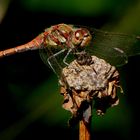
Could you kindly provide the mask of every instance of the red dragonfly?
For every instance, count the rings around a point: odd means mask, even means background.
[[[76,26],[64,24],[63,23],[61,24],[55,25],[48,28],[44,32],[40,34],[34,39],[28,43],[27,43],[23,45],[12,48],[6,50],[0,51],[0,57],[2,57],[26,51],[31,50],[39,49],[41,58],[44,62],[49,64],[49,65],[58,76],[59,76],[60,73],[62,69],[62,67],[66,66],[73,58],[73,53],[78,52],[82,50],[84,50],[90,54],[91,55],[95,55],[100,58],[104,59],[111,64],[117,66],[121,66],[127,63],[128,61],[128,57],[133,55],[140,54],[140,37],[135,35],[130,35],[118,33],[107,32],[96,29],[90,27],[82,26]]]
[[[6,50],[0,51],[0,57],[2,57],[10,55],[17,53],[28,51],[28,50],[43,49],[47,50],[47,54],[48,56],[47,61],[48,63],[55,73],[56,73],[56,71],[53,66],[53,65],[50,61],[52,60],[50,59],[55,59],[56,56],[61,54],[65,52],[66,51],[68,51],[64,58],[63,59],[63,63],[67,65],[69,64],[66,61],[67,57],[70,53],[70,52],[75,50],[78,48],[88,46],[86,45],[90,42],[91,38],[90,32],[87,29],[83,28],[77,28],[71,25],[63,24],[59,24],[57,25],[51,26],[51,27],[46,29],[44,33],[39,34],[36,38],[29,42],[23,45],[22,45],[12,48]],[[43,54],[44,54],[42,50],[42,54],[41,57],[46,64],[46,58],[44,58]],[[58,51],[56,53],[52,53],[51,49],[54,49]]]

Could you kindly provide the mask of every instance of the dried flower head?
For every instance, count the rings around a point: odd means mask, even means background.
[[[70,111],[72,114],[72,118],[69,123],[74,123],[79,120],[82,119],[87,123],[88,123],[91,117],[91,106],[93,99],[95,102],[94,107],[96,110],[98,115],[103,115],[106,111],[106,109],[113,106],[118,105],[119,101],[119,100],[116,94],[117,92],[117,88],[120,87],[119,82],[119,74],[115,67],[106,62],[106,61],[95,56],[89,57],[88,58],[86,54],[85,53],[80,62],[79,59],[75,60],[62,70],[62,74],[61,78],[59,82],[61,86],[61,93],[64,97],[63,108]]]

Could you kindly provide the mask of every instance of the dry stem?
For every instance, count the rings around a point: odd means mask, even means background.
[[[85,124],[83,120],[82,119],[79,123],[79,140],[90,140],[91,137],[90,132],[90,121],[89,124]]]

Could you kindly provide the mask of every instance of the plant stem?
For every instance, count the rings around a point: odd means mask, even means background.
[[[79,140],[90,140],[91,137],[90,132],[90,126],[91,122],[90,122],[87,124],[86,125],[82,119],[79,123]]]

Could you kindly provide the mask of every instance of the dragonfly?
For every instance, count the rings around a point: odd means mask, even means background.
[[[45,31],[29,42],[23,45],[22,45],[12,48],[6,50],[0,51],[0,58],[10,55],[23,52],[30,50],[34,50],[39,49],[39,53],[41,58],[45,64],[49,65],[53,71],[57,74],[58,78],[61,74],[62,68],[70,63],[75,58],[73,54],[79,54],[79,52],[83,51],[83,50],[89,54],[90,55],[94,55],[98,57],[103,59],[112,65],[119,67],[124,65],[128,63],[128,57],[140,54],[140,36],[123,34],[124,33],[118,33],[108,32],[93,28],[88,26],[76,25],[71,25],[62,23],[60,24],[54,25],[46,29],[45,30]]]
[[[69,25],[65,24],[61,23],[63,24],[58,24],[50,27],[46,29],[45,30],[44,32],[40,34],[35,38],[29,42],[25,44],[8,49],[1,51],[0,52],[0,58],[14,54],[24,52],[30,50],[34,50],[39,49],[40,51],[40,55],[42,59],[45,63],[47,62],[54,72],[57,74],[58,68],[60,69],[60,64],[56,61],[56,57],[61,55],[66,54],[63,58],[63,60],[62,60],[65,65],[69,65],[68,64],[66,61],[68,55],[73,51],[73,52],[77,50],[77,48],[81,48],[85,46],[90,42],[91,38],[91,36],[89,32],[86,28],[82,28],[74,27],[73,25]],[[55,60],[56,65],[59,65],[56,70],[53,63],[55,62],[50,62],[54,60]],[[44,55],[45,52],[45,57]],[[43,51],[44,50],[46,51]]]

